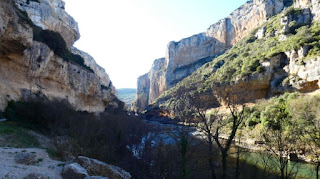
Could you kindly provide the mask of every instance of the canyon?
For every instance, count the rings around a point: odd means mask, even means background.
[[[294,23],[301,24],[308,24],[319,21],[319,2],[314,0],[300,0],[294,1],[284,0],[268,0],[266,1],[255,0],[249,1],[233,12],[227,17],[210,26],[207,31],[181,40],[177,42],[170,42],[167,47],[165,58],[155,60],[150,71],[146,74],[138,78],[136,99],[133,105],[132,110],[139,112],[149,109],[150,106],[167,108],[167,104],[170,103],[172,95],[170,94],[178,89],[177,84],[182,83],[189,84],[183,86],[197,86],[197,83],[193,83],[187,78],[195,72],[200,71],[211,71],[202,76],[192,75],[200,79],[201,83],[205,83],[206,79],[216,72],[225,62],[221,56],[225,54],[237,44],[250,36],[254,39],[267,39],[270,37],[279,36],[280,41],[284,41],[288,39],[289,28]],[[304,58],[310,49],[307,45],[301,48],[289,50],[269,59],[264,63],[262,58],[259,66],[267,72],[260,74],[253,74],[246,77],[239,77],[234,83],[234,85],[226,85],[230,89],[244,89],[248,88],[247,92],[255,99],[265,98],[289,91],[293,91],[297,90],[303,92],[313,91],[319,89],[318,80],[320,76],[316,65],[318,62],[318,57],[308,61],[304,65],[299,62]],[[276,21],[280,21],[279,25],[282,29],[276,30],[270,33],[267,28],[274,28],[265,25],[276,16],[282,16]],[[291,15],[285,15],[286,11],[291,8],[301,10],[297,14]],[[281,86],[277,85],[282,82],[288,76],[290,85]],[[203,66],[215,61],[221,61],[213,67],[207,68]],[[167,96],[166,91],[169,91]]]

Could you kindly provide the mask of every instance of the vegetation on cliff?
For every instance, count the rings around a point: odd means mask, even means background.
[[[289,30],[284,31],[284,25],[280,24],[281,19],[287,15],[298,15],[302,10],[290,8],[284,13],[271,18],[263,25],[259,28],[253,31],[249,36],[242,40],[222,55],[214,59],[210,62],[204,65],[189,76],[161,95],[154,103],[158,104],[162,107],[170,110],[174,104],[178,99],[174,99],[173,94],[177,92],[179,88],[190,88],[190,92],[195,91],[200,91],[204,94],[213,94],[214,92],[213,86],[217,84],[232,86],[234,84],[251,76],[258,74],[262,74],[266,71],[266,67],[262,66],[264,62],[270,62],[273,56],[293,50],[298,50],[300,47],[307,46],[309,50],[303,59],[300,59],[302,65],[308,60],[314,58],[319,54],[320,26],[320,22],[313,22],[309,24],[293,21],[289,25]],[[263,38],[257,38],[257,32],[263,29],[265,30]],[[284,78],[277,82],[280,84],[289,82]]]

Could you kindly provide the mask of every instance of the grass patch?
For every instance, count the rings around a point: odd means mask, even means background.
[[[2,140],[0,142],[0,146],[3,147],[25,148],[28,148],[39,147],[39,143],[38,143],[37,139],[32,136],[28,134],[27,130],[21,127],[14,122],[4,122],[0,123],[0,136]]]
[[[63,160],[61,154],[58,154],[60,153],[56,150],[51,148],[47,148],[45,149],[48,154],[50,158],[55,160],[62,161]]]

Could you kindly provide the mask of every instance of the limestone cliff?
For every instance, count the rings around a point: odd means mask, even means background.
[[[66,99],[70,102],[75,109],[93,112],[99,112],[104,111],[107,105],[117,106],[115,89],[104,69],[97,64],[91,56],[73,47],[73,43],[80,37],[78,26],[75,20],[65,12],[64,8],[65,4],[62,0],[2,0],[0,3],[0,104],[0,110],[4,110],[8,102],[12,100],[16,101],[37,95],[42,95],[49,99],[57,98]]]
[[[133,103],[133,108],[134,108],[139,111],[142,111],[151,103],[161,94],[167,89],[166,86],[166,77],[165,79],[166,71],[166,60],[165,58],[161,58],[155,60],[150,71],[146,74],[138,78],[137,90],[136,99]]]
[[[310,1],[304,1],[295,1],[293,6],[284,10],[277,15],[272,17],[266,22],[247,36],[241,40],[223,54],[202,66],[190,75],[182,80],[176,85],[168,90],[154,101],[154,106],[163,108],[169,111],[174,115],[174,107],[176,102],[180,100],[179,95],[182,91],[191,94],[200,91],[202,99],[210,99],[212,107],[220,105],[217,99],[222,99],[228,94],[235,94],[237,102],[242,102],[253,101],[257,99],[266,98],[292,91],[305,92],[311,92],[320,89],[320,47],[319,43],[320,35],[320,25],[318,12],[320,11],[319,1],[314,0]]]
[[[286,7],[292,5],[293,0],[250,0],[232,13],[227,17],[210,26],[207,31],[184,39],[178,42],[170,42],[167,47],[166,58],[165,56],[166,63],[165,67],[161,70],[165,71],[164,84],[162,81],[160,86],[155,85],[151,86],[138,86],[138,88],[142,88],[149,89],[149,92],[142,94],[137,91],[137,98],[136,100],[141,102],[133,105],[134,110],[146,109],[147,105],[153,102],[162,92],[175,86],[180,81],[189,75],[204,64],[210,61],[214,58],[224,53],[228,49],[245,37],[252,31],[264,23],[271,16],[278,14]],[[147,98],[139,98],[143,96],[148,96]],[[151,82],[157,79],[149,79]],[[149,98],[150,94],[153,94],[152,98]]]

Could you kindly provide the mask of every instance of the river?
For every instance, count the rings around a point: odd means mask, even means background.
[[[246,152],[241,153],[241,161],[249,165],[256,166],[254,167],[245,167],[245,170],[259,170],[263,171],[265,168],[265,164],[266,162],[272,165],[276,166],[277,162],[275,157],[271,157],[268,154],[249,149],[245,149]],[[157,121],[151,120],[146,120],[146,122],[154,126],[159,129],[159,131],[156,137],[153,141],[155,145],[159,141],[164,141],[165,145],[173,144],[177,141],[172,137],[177,135],[181,129],[186,126],[174,124],[162,123],[158,120]],[[315,165],[311,163],[302,162],[297,162],[289,161],[289,168],[293,166],[297,168],[298,173],[297,178],[315,178],[316,175],[315,170]],[[204,141],[203,135],[194,128],[190,128],[190,134],[194,137]],[[228,161],[231,163],[235,163],[236,159],[236,154],[230,154]],[[234,144],[230,152],[232,153],[238,148]],[[255,171],[240,171],[243,173],[250,173]],[[273,178],[275,177],[270,177]]]

